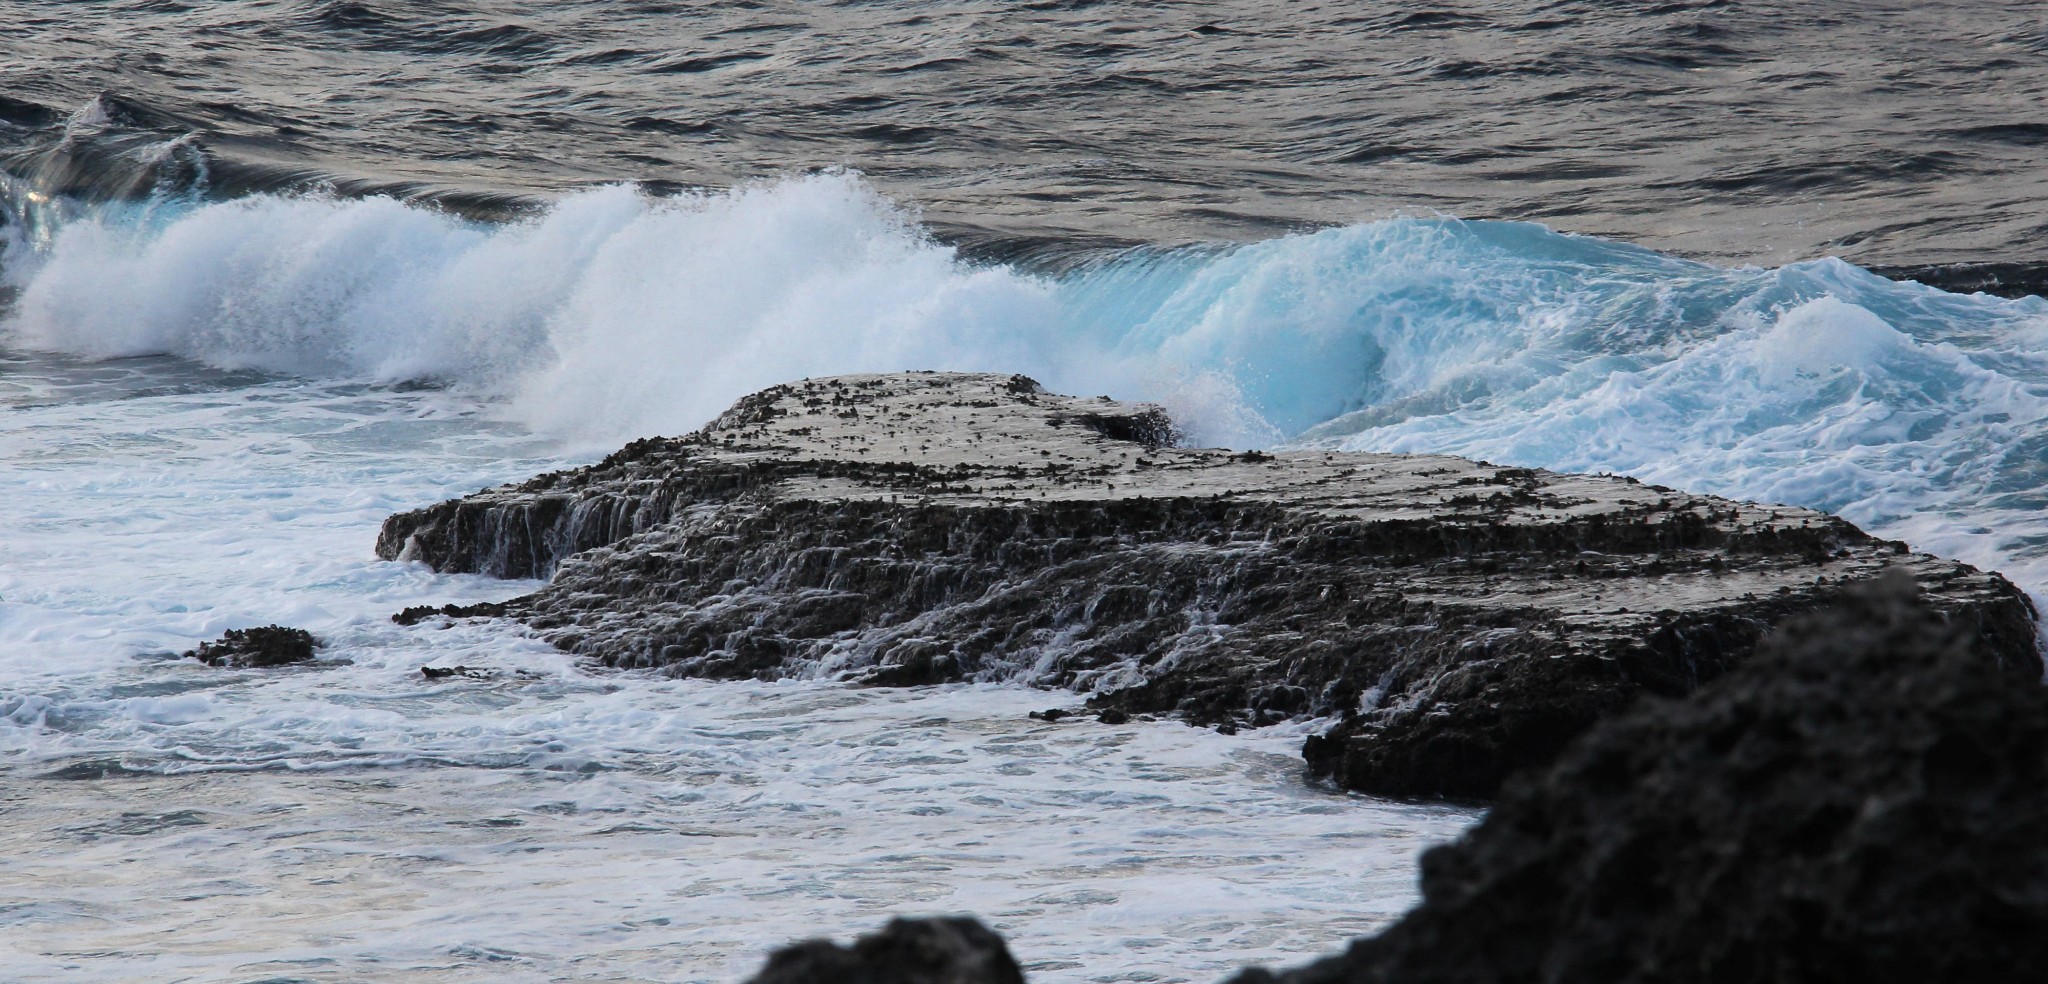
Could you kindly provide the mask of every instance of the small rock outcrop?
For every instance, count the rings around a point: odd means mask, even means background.
[[[1155,407],[1049,394],[1024,376],[916,373],[806,380],[753,394],[695,435],[639,440],[600,462],[391,517],[377,542],[380,556],[505,577],[553,576],[545,589],[489,610],[409,608],[402,620],[496,614],[524,621],[563,649],[612,665],[723,679],[831,675],[884,686],[1007,678],[1086,692],[1095,711],[1166,713],[1228,729],[1312,714],[1341,721],[1306,750],[1312,766],[1352,789],[1407,796],[1488,798],[1509,771],[1547,762],[1565,742],[1642,695],[1681,696],[1747,657],[1770,624],[1835,600],[1850,586],[1896,570],[1919,582],[1931,605],[1977,634],[1986,653],[2025,672],[2040,673],[2031,604],[2005,579],[1880,540],[1821,512],[1691,495],[1620,478],[1557,474],[1448,457],[1300,451],[1243,453],[1175,447],[1172,422]]]
[[[1755,659],[1683,701],[1654,701],[1594,728],[1548,768],[1516,776],[1479,827],[1422,858],[1422,903],[1394,927],[1336,957],[1288,973],[1247,972],[1234,984],[1549,984],[1775,982],[1864,984],[2048,980],[2048,696],[2037,679],[1984,656],[1970,631],[1914,600],[1910,581],[1858,593],[1834,611],[1793,621],[1766,643]]]
[[[841,946],[824,939],[809,940],[775,952],[749,984],[1023,984],[1025,978],[1000,937],[973,918],[895,919],[878,932],[858,938],[851,946]]]
[[[312,660],[318,641],[306,630],[273,624],[254,628],[228,630],[220,639],[200,644],[197,648],[185,652],[183,656],[200,660],[212,666],[231,668],[257,668],[284,665]]]

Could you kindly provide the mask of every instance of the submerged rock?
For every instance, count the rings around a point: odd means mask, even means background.
[[[232,668],[255,668],[276,666],[312,660],[317,644],[316,639],[306,630],[273,624],[254,628],[229,630],[218,640],[201,644],[196,648],[183,653],[185,657],[198,659],[212,666]]]
[[[1821,982],[2036,981],[2048,979],[2048,698],[2035,677],[1986,656],[1969,630],[1912,599],[1910,582],[1859,594],[1838,610],[1790,622],[1751,662],[1680,702],[1655,701],[1596,727],[1550,766],[1511,780],[1485,820],[1458,842],[1423,856],[1421,904],[1394,927],[1341,955],[1286,974],[1247,972],[1236,984],[1604,982]]]
[[[489,671],[469,667],[465,665],[457,665],[452,667],[442,667],[422,666],[419,670],[425,679],[431,680],[451,678],[459,678],[481,680],[493,679],[494,674]]]
[[[999,936],[972,918],[895,919],[878,932],[858,938],[849,948],[816,938],[775,952],[749,984],[1023,984],[1024,976]]]
[[[1489,797],[1509,770],[1547,762],[1566,741],[1643,694],[1683,695],[1746,657],[1772,622],[1828,603],[1850,586],[1895,569],[1920,582],[1933,606],[1977,633],[1990,657],[2038,674],[2032,607],[2005,579],[1878,540],[1822,512],[1685,494],[1620,478],[1566,475],[1447,457],[1299,451],[1248,453],[1174,447],[1172,423],[1155,407],[1048,394],[1024,376],[918,373],[809,380],[755,393],[695,435],[638,440],[603,461],[389,518],[378,540],[379,555],[502,577],[553,576],[549,585],[502,608],[564,649],[619,667],[660,667],[675,675],[752,679],[827,674],[888,686],[1000,677],[1088,692],[1096,711],[1167,712],[1227,730],[1306,715],[1338,715],[1340,723],[1306,750],[1312,766],[1350,788],[1395,795]]]
[[[461,618],[494,617],[506,614],[506,605],[486,602],[463,606],[451,605],[435,606],[411,606],[391,616],[391,620],[396,624],[410,626],[437,616],[452,619]]]

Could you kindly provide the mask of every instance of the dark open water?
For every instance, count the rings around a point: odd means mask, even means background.
[[[1528,220],[1704,259],[1775,264],[1833,253],[1865,265],[2037,261],[2048,216],[2048,6],[2020,0],[1827,4],[1728,1],[1435,3],[1111,2],[381,2],[63,3],[10,0],[0,43],[0,145],[16,173],[39,166],[70,116],[100,96],[114,131],[198,136],[221,194],[323,181],[499,204],[612,180],[709,187],[826,164],[855,167],[959,242],[1178,242],[1263,238],[1282,230],[1411,212]],[[132,194],[134,171],[87,160],[56,183]]]

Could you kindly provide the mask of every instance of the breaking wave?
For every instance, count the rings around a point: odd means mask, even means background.
[[[656,198],[622,185],[575,194],[518,222],[487,224],[392,199],[257,195],[216,203],[148,201],[97,205],[41,228],[15,221],[3,275],[17,296],[5,327],[10,346],[105,358],[163,352],[223,367],[390,382],[431,378],[487,399],[524,425],[591,447],[696,427],[741,394],[789,378],[841,372],[944,369],[1028,372],[1057,389],[1164,401],[1203,442],[1245,446],[1294,441],[1363,450],[1440,451],[1563,470],[1614,471],[1704,491],[1824,508],[1976,562],[2006,566],[2048,553],[2048,301],[1947,293],[1824,259],[1772,269],[1726,269],[1526,224],[1403,217],[1234,246],[1120,251],[1058,273],[968,262],[854,174],[835,171],[685,197]]]

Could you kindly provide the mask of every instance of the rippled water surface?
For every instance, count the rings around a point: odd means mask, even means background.
[[[800,935],[865,933],[894,913],[973,911],[1004,932],[1034,980],[1218,980],[1243,961],[1287,962],[1378,927],[1413,902],[1413,855],[1472,818],[1466,811],[1367,803],[1303,787],[1292,741],[1238,740],[1178,726],[1045,725],[1023,716],[1047,697],[1003,689],[882,692],[815,686],[607,684],[559,677],[478,694],[411,686],[330,698],[416,719],[527,718],[500,754],[516,760],[550,743],[588,755],[592,740],[629,744],[637,764],[554,769],[466,764],[492,748],[451,748],[444,761],[405,768],[94,778],[33,778],[11,768],[0,788],[0,878],[31,890],[0,907],[1,965],[13,980],[736,981],[753,972],[766,951]],[[214,682],[199,693],[230,701],[236,684]]]
[[[1261,238],[1283,228],[1379,217],[1394,209],[1531,220],[1708,258],[1784,262],[1836,251],[1869,264],[2040,259],[2048,132],[2048,10],[2023,0],[1839,5],[1706,0],[1616,3],[1504,0],[1420,4],[1213,2],[571,2],[540,5],[472,0],[77,4],[15,0],[0,54],[0,118],[45,131],[106,92],[113,98],[87,123],[194,136],[215,153],[217,178],[256,186],[325,178],[486,195],[552,193],[594,182],[629,180],[721,185],[798,168],[853,165],[963,240],[1082,242]],[[79,181],[113,180],[90,166]]]

